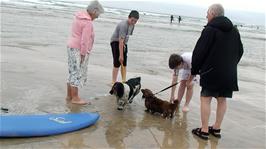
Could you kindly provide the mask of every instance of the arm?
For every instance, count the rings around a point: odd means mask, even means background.
[[[124,44],[127,32],[127,28],[124,26],[120,26],[119,33],[119,54],[120,52],[119,60],[121,64],[123,64],[124,58]]]
[[[122,65],[123,65],[124,57],[124,40],[125,39],[121,38],[119,40],[119,51],[120,55],[119,60],[121,64]]]
[[[92,23],[90,22],[88,23],[87,23],[84,27],[82,31],[81,40],[81,47],[80,52],[82,56],[85,56],[89,49],[88,49],[92,43],[91,34],[92,36]]]
[[[243,54],[243,45],[239,34],[239,42],[240,46],[239,44],[240,48],[239,46],[239,51],[238,64]]]
[[[202,66],[204,62],[204,61],[208,55],[210,47],[212,46],[214,39],[215,34],[214,30],[210,27],[206,27],[202,32],[200,37],[194,49],[192,56],[192,64],[191,75],[194,75],[199,74],[200,69]]]
[[[171,88],[171,93],[170,100],[171,104],[175,99],[175,94],[176,86],[174,86]],[[174,73],[172,77],[172,84],[176,83],[178,79],[178,76]]]

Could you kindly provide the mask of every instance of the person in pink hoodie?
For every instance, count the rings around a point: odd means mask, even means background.
[[[66,100],[74,104],[87,104],[90,103],[80,98],[78,94],[78,89],[83,86],[84,86],[87,80],[87,69],[89,56],[93,46],[94,40],[94,33],[92,21],[99,17],[100,14],[104,12],[104,9],[98,1],[92,1],[88,6],[86,11],[81,11],[76,13],[72,25],[71,34],[67,44],[68,60],[68,66],[69,74],[67,84],[67,95]]]

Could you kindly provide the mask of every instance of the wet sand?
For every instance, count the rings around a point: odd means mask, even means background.
[[[145,112],[144,102],[141,98],[141,93],[135,98],[133,103],[126,108],[123,112],[116,110],[115,98],[109,95],[112,63],[109,38],[118,20],[109,20],[104,16],[94,23],[96,36],[94,50],[90,58],[88,74],[88,85],[81,89],[80,95],[92,102],[92,105],[80,106],[65,103],[67,68],[66,43],[72,20],[72,12],[64,12],[52,9],[15,7],[11,5],[2,5],[1,19],[1,106],[8,108],[10,114],[35,114],[81,112],[99,112],[101,118],[96,125],[77,131],[60,135],[44,137],[28,138],[0,139],[0,146],[4,148],[103,148],[223,148],[265,148],[265,84],[264,79],[265,71],[257,68],[240,67],[240,92],[234,93],[234,99],[228,99],[228,109],[222,125],[222,140],[211,137],[209,141],[202,141],[191,134],[192,129],[200,126],[199,92],[201,87],[196,86],[190,106],[191,111],[186,114],[179,110],[172,120],[164,119],[157,115],[152,115]],[[166,67],[169,54],[181,48],[178,52],[191,51],[200,34],[200,30],[193,32],[187,32],[183,30],[166,30],[148,26],[140,21],[130,41],[129,66],[128,78],[136,76],[142,76],[142,87],[157,91],[169,85],[171,81],[171,71]],[[217,102],[213,99],[210,123],[214,121],[214,114]],[[261,41],[251,41],[247,39],[243,39],[245,43],[261,46]],[[157,96],[166,100],[169,98],[169,90]],[[166,40],[162,35],[172,38]],[[257,72],[251,75],[250,71]],[[143,34],[148,29],[149,33]]]

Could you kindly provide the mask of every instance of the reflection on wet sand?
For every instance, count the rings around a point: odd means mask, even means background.
[[[213,149],[217,149],[219,141],[219,139],[212,137],[211,138],[209,141],[203,140],[195,136],[192,137],[198,142],[198,147],[196,148],[200,149],[204,149],[210,145],[210,148]]]
[[[56,148],[89,148],[93,147],[100,148],[137,148],[141,147],[146,148],[180,148],[184,149],[189,148],[196,148],[200,149],[209,148],[214,149],[218,148],[219,140],[211,136],[209,141],[202,140],[196,137],[191,134],[191,124],[195,121],[188,118],[195,114],[194,112],[188,113],[179,112],[182,110],[177,110],[173,119],[165,119],[157,114],[151,114],[144,111],[145,110],[144,106],[139,105],[136,100],[134,103],[126,107],[125,111],[117,111],[115,104],[116,104],[115,99],[111,96],[99,97],[99,100],[93,100],[94,105],[80,106],[72,104],[66,104],[64,111],[65,110],[72,112],[100,111],[101,119],[94,126],[70,133],[59,135],[52,137],[43,137],[41,138],[2,140],[1,145],[15,147],[19,146],[23,148],[22,144],[27,144],[34,147],[38,147],[42,148],[49,147],[50,142],[53,141],[52,146]],[[38,142],[42,142],[41,146]]]
[[[126,144],[124,142],[124,138],[128,137],[134,130],[136,126],[136,121],[134,118],[134,116],[127,117],[127,115],[125,119],[123,116],[119,118],[114,118],[107,127],[107,129],[105,133],[106,140],[110,146],[110,147],[115,148],[125,148],[126,146]]]
[[[89,146],[85,144],[84,143],[84,138],[82,134],[78,133],[74,134],[71,134],[62,141],[62,144],[63,148],[67,149],[70,148],[88,148]]]
[[[153,135],[155,140],[157,140],[158,144],[161,144],[160,147],[165,148],[174,148],[178,147],[179,148],[188,148],[189,144],[188,139],[187,120],[186,115],[185,113],[176,113],[175,117],[172,119],[164,119],[159,115],[152,115],[149,113],[144,113],[143,118],[139,124],[140,129],[149,129],[150,131]],[[158,131],[163,134],[162,144],[159,140],[158,141],[156,136]],[[154,134],[151,128],[155,128],[158,130]]]
[[[165,131],[165,135],[164,140],[163,147],[170,148],[178,147],[183,148],[188,148],[189,144],[188,140],[189,136],[188,134],[189,132],[187,129],[187,114],[185,113],[180,113],[179,110],[177,114],[176,112],[176,116],[174,122],[175,123],[170,123],[170,125],[167,131]],[[166,144],[171,140],[172,144]]]

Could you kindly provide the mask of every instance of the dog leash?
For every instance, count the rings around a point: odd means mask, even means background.
[[[174,87],[172,86],[176,86],[179,82],[177,82],[167,87],[156,93],[154,95],[158,94],[168,89]]]

